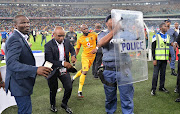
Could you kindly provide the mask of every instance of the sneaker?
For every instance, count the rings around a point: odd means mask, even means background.
[[[178,89],[176,87],[174,90],[174,93],[177,93],[178,91]]]
[[[156,94],[154,89],[153,91],[152,89],[151,94],[153,96]]]
[[[83,98],[84,96],[83,97],[82,92],[78,92],[78,96],[79,98]]]
[[[159,91],[166,92],[164,93],[169,93],[169,91],[165,88],[159,88]]]

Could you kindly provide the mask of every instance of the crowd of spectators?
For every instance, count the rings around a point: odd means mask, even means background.
[[[73,26],[75,31],[80,31],[80,25],[83,24],[87,24],[89,28],[89,29],[93,30],[96,28],[94,28],[96,23],[101,23],[102,25],[102,29],[105,29],[106,27],[106,25],[104,23],[104,19],[85,19],[79,20],[81,19],[71,20],[66,20],[60,19],[62,20],[58,19],[57,20],[53,19],[32,19],[31,21],[30,19],[31,25],[31,29],[34,29],[38,31],[46,30],[47,31],[53,31],[54,27],[56,26],[60,26],[64,27],[64,28],[67,32],[70,26]],[[14,29],[13,26],[13,21],[11,20],[0,20],[0,30],[4,29],[8,32],[12,31]],[[151,28],[156,29],[157,29],[159,24],[160,22],[161,24],[162,20],[155,20],[157,21],[153,20],[146,20],[144,21],[150,30]],[[173,21],[172,19],[172,24],[174,24],[176,22],[180,23],[180,21]]]
[[[85,24],[88,25],[89,29],[93,30],[95,29],[95,25],[96,23],[100,23],[102,24],[102,28],[105,28],[104,21],[104,19],[99,19],[101,20],[97,19],[79,20],[56,20],[52,19],[50,20],[30,20],[31,28],[32,29],[36,29],[38,31],[46,30],[47,31],[54,31],[52,30],[56,27],[54,26],[60,26],[64,27],[65,30],[68,31],[69,27],[72,26],[74,27],[75,31],[80,31],[80,26],[81,24]],[[0,20],[0,28],[1,26],[0,30],[3,29],[10,31],[13,30],[13,24],[12,20]]]
[[[117,9],[116,7],[106,8],[89,8],[91,7],[83,8],[73,8],[70,6],[34,6],[26,4],[20,4],[18,5],[0,5],[0,17],[14,17],[15,15],[22,14],[27,16],[28,17],[75,17],[84,16],[88,17],[95,16],[107,16],[111,11],[111,9]],[[79,26],[82,24],[86,24],[90,27],[89,28],[93,30],[94,28],[95,23],[101,23],[103,28],[105,28],[104,21],[104,19],[84,19],[80,20],[80,19],[73,20],[67,19],[63,20],[61,19],[57,20],[53,19],[45,19],[41,20],[36,19],[32,19],[31,22],[31,28],[35,29],[39,31],[43,30],[52,31],[55,26],[63,26],[67,31],[69,26],[73,26],[77,32],[78,30],[79,32]],[[121,6],[120,9],[126,9],[133,10],[142,11],[144,15],[161,14],[169,14],[180,13],[180,9],[179,4],[170,4],[172,5],[166,4],[162,4],[164,5],[156,5],[136,6]],[[2,28],[6,30],[11,31],[13,30],[13,24],[12,20],[6,20],[1,19],[0,22],[0,31]],[[157,22],[159,21],[145,21],[145,22],[149,28],[153,27],[156,28],[159,23]]]
[[[83,8],[73,8],[70,6],[35,6],[24,4],[20,4],[18,5],[12,5],[0,6],[0,17],[13,17],[16,15],[21,14],[25,15],[29,17],[72,17],[85,16],[89,17],[90,16],[107,16],[113,8],[126,10],[127,9],[131,10],[142,11],[144,15],[161,14],[168,14],[179,13],[180,11],[180,9],[179,4],[174,4],[168,5],[170,4],[158,5],[150,5],[142,6],[144,5],[138,6],[120,6],[119,8],[115,7],[107,8],[89,8],[91,7]]]

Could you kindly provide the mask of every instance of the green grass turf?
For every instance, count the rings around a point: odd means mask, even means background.
[[[170,75],[170,71],[169,64],[167,67],[166,76],[166,80],[165,87],[171,92],[168,94],[157,91],[157,95],[155,96],[151,96],[150,93],[153,70],[153,67],[152,62],[148,62],[148,68],[149,72],[148,75],[149,79],[146,81],[141,82],[133,84],[135,89],[134,96],[134,113],[137,114],[180,114],[180,109],[179,111],[180,104],[173,101],[178,97],[178,94],[177,94],[173,92],[176,82],[176,77]],[[91,70],[91,68],[87,75],[84,87],[83,88],[83,92],[84,98],[82,99],[78,99],[77,97],[78,85],[79,79],[78,78],[74,81],[72,94],[68,104],[74,112],[76,114],[105,114],[105,106],[104,108],[105,100],[105,96],[103,86],[100,80],[95,79],[94,80],[92,75]],[[37,76],[36,83],[34,87],[34,91],[32,97],[33,114],[54,114],[50,111],[49,96],[49,90],[46,79],[45,79],[41,76]],[[63,95],[64,88],[62,92],[57,93],[56,101],[57,101],[56,105],[58,109],[58,114],[65,114],[65,112],[60,106]],[[13,114],[17,113],[17,106],[12,106],[4,111],[2,114]],[[121,114],[120,102],[119,95],[119,91],[118,93],[118,106],[117,110],[115,114]],[[77,62],[76,66],[78,70],[81,68],[80,62]],[[60,81],[59,82],[59,87],[63,87]]]
[[[148,62],[148,80],[134,84],[134,113],[137,114],[180,114],[180,103],[173,102],[178,96],[179,95],[173,92],[176,84],[176,77],[170,75],[170,69],[169,64],[167,65],[166,78],[165,87],[171,92],[168,94],[164,93],[157,90],[157,95],[155,96],[151,96],[150,93],[153,71],[153,66],[152,62]],[[103,86],[103,85],[98,78],[98,80],[93,78],[92,74],[91,69],[90,69],[86,77],[86,79],[85,84],[83,88],[83,92],[84,98],[82,99],[78,99],[77,96],[79,78],[76,79],[73,84],[73,89],[71,97],[68,104],[71,108],[75,114],[106,114],[105,111],[105,96]],[[50,111],[49,96],[49,90],[46,79],[45,79],[41,76],[37,76],[33,94],[32,96],[32,100],[33,114],[55,114]],[[61,92],[57,93],[56,100],[56,105],[58,109],[58,114],[66,114],[66,113],[60,106],[63,95],[64,88]],[[12,106],[4,111],[2,114],[17,114],[17,106]],[[32,49],[40,50],[44,48],[40,46],[41,37],[38,37],[38,42],[34,48],[35,44],[31,41],[33,43]],[[119,91],[118,94],[118,99],[117,110],[114,114],[122,114],[120,104]],[[80,53],[78,56],[78,60],[76,64],[76,67],[78,70],[81,69],[80,57]],[[59,82],[59,87],[63,87],[60,81]],[[70,74],[73,75],[75,74]],[[159,86],[159,81],[158,84]]]

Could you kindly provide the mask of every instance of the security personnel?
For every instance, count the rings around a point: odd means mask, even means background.
[[[77,40],[77,35],[74,31],[73,27],[71,25],[69,28],[69,32],[67,32],[65,38],[70,40],[70,42],[73,46],[73,48],[76,44]]]
[[[119,30],[118,27],[116,29],[112,29],[112,22],[111,15],[108,15],[105,20],[108,30],[104,31],[101,32],[98,36],[98,43],[96,49],[91,52],[94,53],[95,53],[99,47],[102,47],[103,51],[103,57],[102,59],[104,67],[104,71],[103,73],[105,81],[109,82],[111,84],[104,84],[104,89],[106,97],[105,106],[105,107],[107,114],[112,114],[116,111],[117,107],[117,85],[115,86],[108,86],[113,83],[114,83],[118,80],[117,77],[115,59],[115,55],[116,55],[114,51],[114,43],[110,42],[113,37],[113,33],[116,33],[116,30]],[[133,114],[134,106],[133,101],[134,91],[133,84],[127,84],[123,85],[118,85],[118,88],[120,93],[121,105],[122,113],[125,114]],[[123,64],[125,62],[130,61],[129,55],[128,57],[127,54],[122,54],[124,55],[120,58]],[[120,72],[121,76],[124,76],[124,74]],[[122,61],[124,59],[125,61]],[[129,71],[128,74],[130,73]]]
[[[152,49],[153,61],[154,69],[153,73],[151,95],[155,95],[156,94],[156,90],[158,78],[159,70],[160,72],[160,82],[159,91],[164,91],[162,92],[168,93],[169,91],[164,87],[165,81],[165,75],[167,63],[167,60],[169,60],[170,52],[169,54],[170,37],[166,32],[167,32],[167,27],[166,23],[161,23],[159,26],[160,30],[161,31],[157,33],[153,36],[152,43]]]

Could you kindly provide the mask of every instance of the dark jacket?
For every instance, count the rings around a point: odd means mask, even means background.
[[[60,71],[58,69],[63,67],[62,65],[62,61],[59,61],[59,52],[58,47],[55,41],[55,39],[50,40],[48,43],[45,44],[45,61],[48,61],[52,63],[53,64],[52,68],[53,70],[51,74],[50,73],[50,77],[56,73],[56,71]],[[69,54],[70,52],[72,57],[73,56],[75,55],[75,51],[73,46],[71,45],[69,40],[68,39],[64,39],[64,43],[63,43],[64,45],[66,58],[66,62],[69,62]]]
[[[10,36],[6,42],[6,66],[7,64],[6,72],[5,87],[7,92],[8,88],[10,90],[12,95],[15,96],[27,96],[32,94],[36,76],[37,71],[37,67],[35,65],[35,59],[31,50],[27,42],[21,35],[21,34],[16,31],[15,30],[11,36]]]

